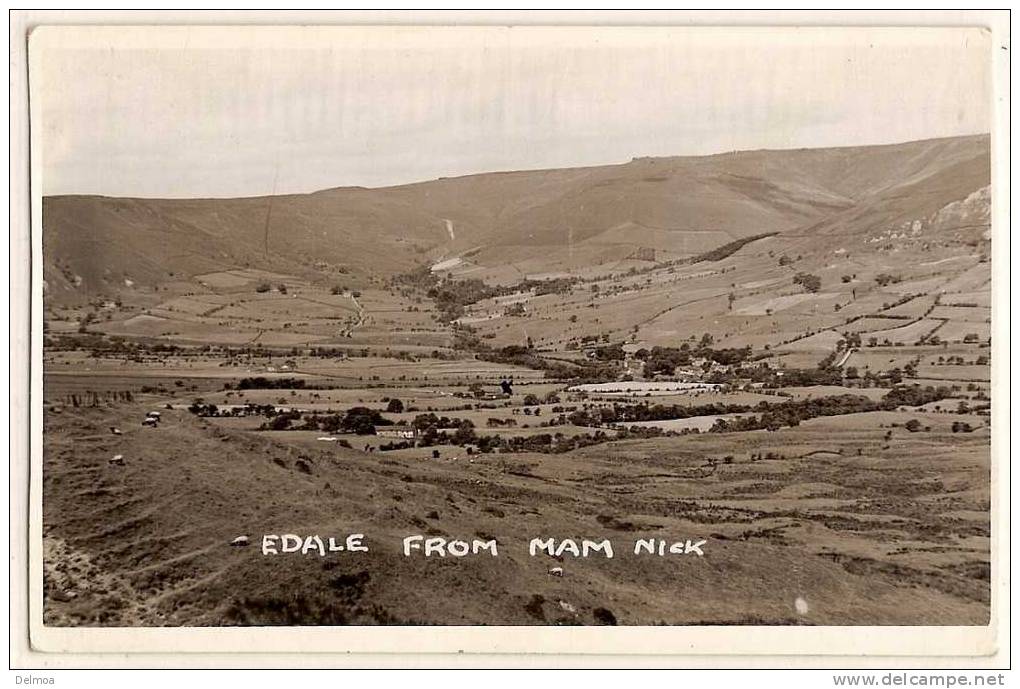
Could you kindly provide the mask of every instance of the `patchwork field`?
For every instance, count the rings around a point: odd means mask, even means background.
[[[988,138],[967,137],[882,147],[731,153],[700,158],[637,158],[625,165],[476,175],[383,189],[345,188],[274,198],[271,223],[263,199],[166,200],[55,196],[44,201],[43,467],[44,620],[55,626],[442,624],[529,625],[985,625],[991,616],[992,311]],[[300,535],[297,552],[262,553],[263,535]],[[528,550],[533,538],[614,548],[575,556],[569,547]],[[438,555],[440,543],[462,542],[479,553]],[[313,535],[345,546],[319,554]],[[361,534],[367,552],[346,547],[351,534]]]

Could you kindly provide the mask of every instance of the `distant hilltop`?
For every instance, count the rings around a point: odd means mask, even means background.
[[[990,184],[990,136],[978,135],[877,146],[740,152],[696,157],[639,157],[620,165],[480,174],[377,189],[349,187],[304,194],[228,199],[145,199],[96,196],[52,196],[43,199],[45,277],[48,297],[70,301],[181,279],[230,266],[289,271],[317,270],[316,265],[341,266],[354,278],[392,275],[471,253],[473,265],[521,265],[528,274],[560,273],[647,256],[659,260],[698,255],[742,238],[771,232],[821,236],[869,232],[878,224],[923,216],[962,199]]]

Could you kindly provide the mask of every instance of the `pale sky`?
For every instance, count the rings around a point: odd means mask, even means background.
[[[733,150],[859,145],[988,132],[990,128],[990,37],[978,29],[736,29],[471,27],[467,28],[117,28],[100,29],[45,28],[32,34],[30,75],[33,145],[41,161],[43,194],[81,193],[155,197],[245,196],[308,191],[340,186],[382,186],[489,171],[624,163],[636,156],[702,155]]]

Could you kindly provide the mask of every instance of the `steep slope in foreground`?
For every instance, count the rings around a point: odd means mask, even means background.
[[[900,208],[903,197],[932,209],[963,199],[989,182],[989,136],[974,136],[883,146],[807,150],[738,152],[702,157],[643,158],[615,166],[484,174],[381,189],[339,188],[304,195],[235,199],[162,200],[77,196],[47,197],[43,205],[45,277],[49,297],[64,301],[79,301],[226,269],[244,267],[312,275],[343,270],[355,280],[404,271],[416,265],[469,255],[472,262],[483,266],[519,262],[523,272],[578,269],[596,263],[625,260],[639,249],[655,249],[657,260],[693,255],[750,235],[828,227],[853,234],[861,216],[893,204],[901,216],[924,208]]]
[[[938,429],[922,438],[906,433],[890,449],[878,422],[865,431],[828,422],[781,430],[769,443],[784,458],[749,462],[746,451],[760,449],[759,441],[718,434],[672,439],[622,442],[559,455],[490,455],[439,460],[375,453],[280,439],[288,433],[234,431],[180,411],[165,411],[159,429],[136,425],[148,407],[138,402],[46,412],[44,473],[45,621],[52,625],[479,624],[980,624],[988,622],[987,563],[974,548],[944,553],[946,540],[986,541],[988,452],[982,438],[959,438],[932,417]],[[260,538],[266,533],[343,538],[350,533],[365,533],[368,553],[261,555]],[[457,558],[401,554],[401,539],[412,534],[451,539],[497,539],[500,551]],[[529,555],[528,540],[536,538],[612,540],[614,558]],[[638,538],[703,541],[704,555],[633,555],[633,543]],[[709,469],[703,458],[733,452],[737,461]],[[245,548],[229,545],[240,534],[252,540]],[[107,432],[110,425],[125,429],[120,437]]]

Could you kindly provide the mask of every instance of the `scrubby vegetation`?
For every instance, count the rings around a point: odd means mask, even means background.
[[[696,263],[712,261],[719,261],[732,255],[744,246],[755,241],[776,235],[775,231],[768,233],[763,233],[735,240],[716,248],[698,255],[691,259],[691,263]]]
[[[821,287],[821,278],[816,275],[804,272],[800,272],[795,275],[793,279],[794,283],[802,286],[806,292],[814,293],[819,291]]]
[[[237,390],[283,389],[316,389],[316,386],[308,386],[306,379],[288,377],[274,378],[260,377],[245,377],[240,379],[236,386]]]

